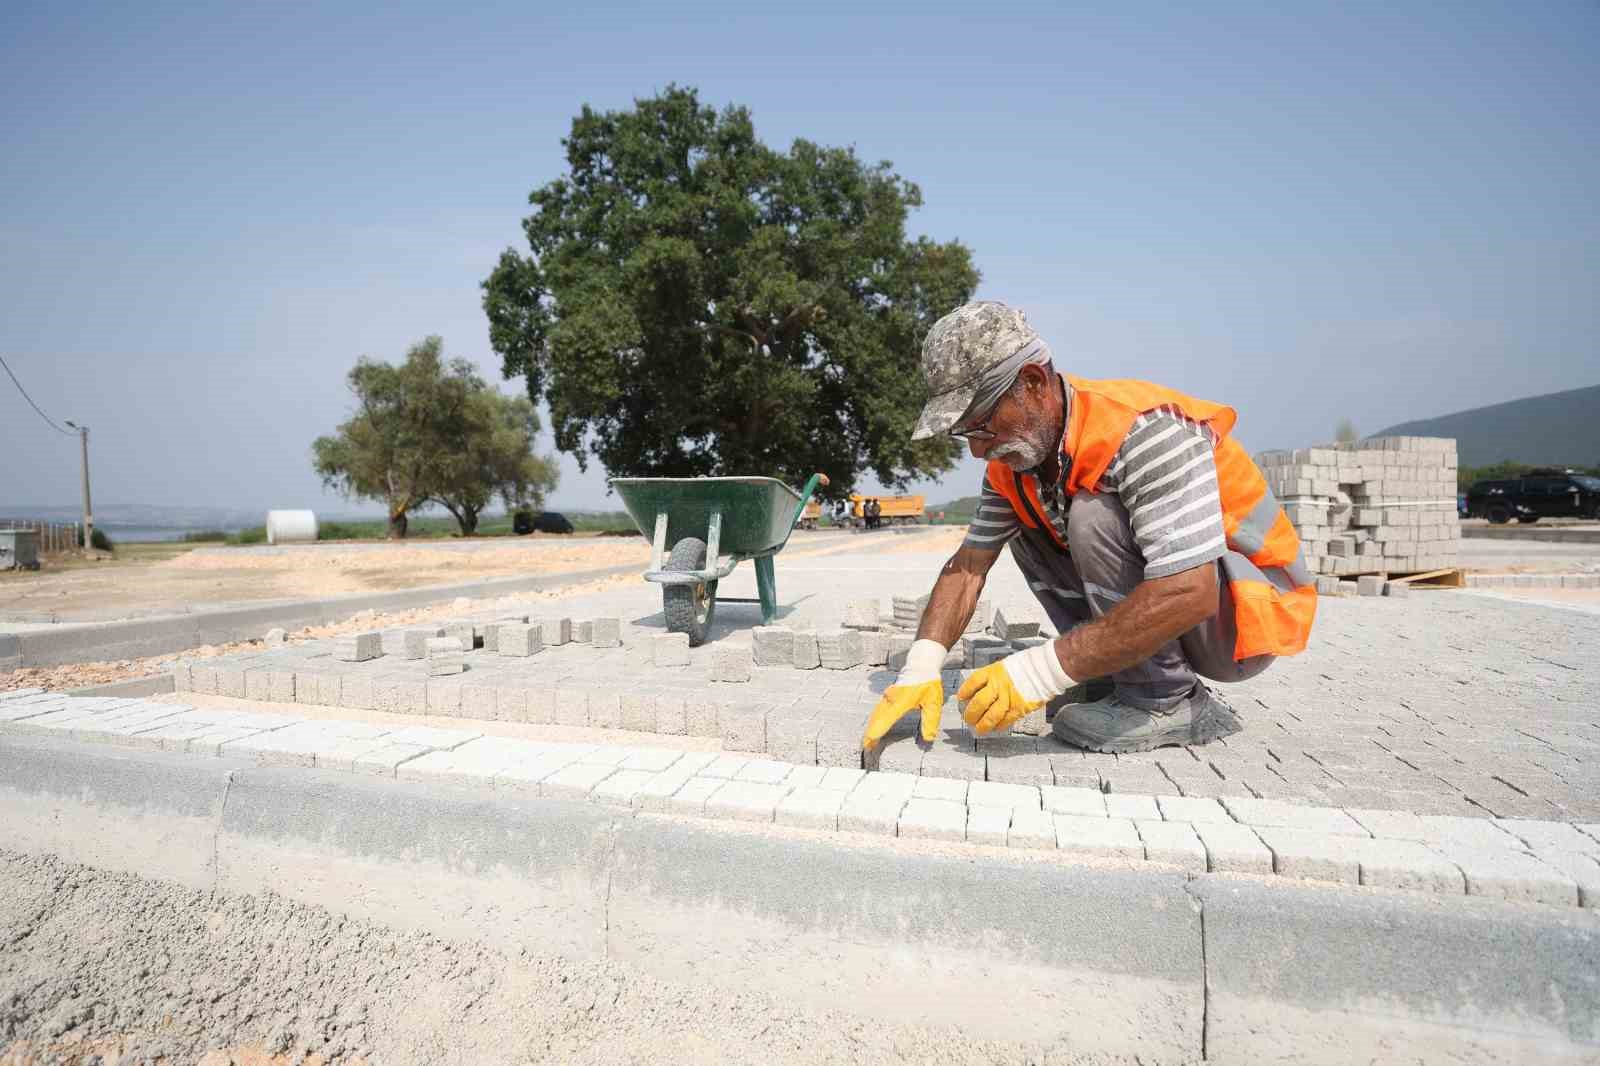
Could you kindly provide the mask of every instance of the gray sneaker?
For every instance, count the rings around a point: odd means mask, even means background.
[[[1193,691],[1180,702],[1165,710],[1153,711],[1135,705],[1116,693],[1095,702],[1060,707],[1051,725],[1053,736],[1066,743],[1102,753],[1122,753],[1151,750],[1165,746],[1202,744],[1240,731],[1242,726],[1235,712],[1203,684],[1197,682]]]

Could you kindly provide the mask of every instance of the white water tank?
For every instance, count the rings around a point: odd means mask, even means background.
[[[304,543],[315,542],[318,536],[318,524],[314,512],[307,510],[272,510],[267,513],[266,524],[267,542],[272,545],[294,543]]]

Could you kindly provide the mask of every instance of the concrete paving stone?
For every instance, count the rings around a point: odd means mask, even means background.
[[[564,646],[572,641],[572,619],[565,617],[539,619],[538,624],[543,645],[547,647],[555,647]]]
[[[913,785],[913,798],[942,800],[952,802],[966,803],[970,782],[964,780],[923,776],[919,776]]]
[[[821,665],[817,634],[808,632],[796,632],[794,636],[792,665],[796,670],[817,670]]]
[[[966,839],[968,843],[1003,847],[1007,846],[1009,830],[1014,811],[1008,807],[967,807]]]
[[[1572,879],[1577,886],[1580,906],[1589,909],[1600,908],[1600,860],[1595,855],[1552,848],[1539,848],[1532,853],[1540,861]]]
[[[1375,838],[1409,841],[1424,841],[1427,837],[1422,816],[1413,812],[1363,808],[1352,808],[1345,811]]]
[[[711,761],[698,772],[700,776],[732,780],[746,764],[751,761],[748,755],[724,754]]]
[[[468,729],[455,729],[426,726],[404,726],[385,733],[381,739],[390,742],[421,745],[438,750],[453,750],[484,735],[480,732]]]
[[[548,751],[520,759],[515,759],[499,767],[494,773],[494,787],[498,790],[527,793],[536,795],[541,794],[542,783],[556,773],[578,764],[577,754]],[[613,767],[604,767],[601,769],[616,769]]]
[[[667,799],[666,810],[671,813],[702,816],[708,798],[722,788],[727,782],[718,778],[694,777],[679,788]]]
[[[1208,823],[1193,823],[1193,829],[1206,848],[1208,871],[1215,873],[1232,872],[1236,873],[1271,874],[1274,870],[1272,853],[1250,827],[1234,823]]]
[[[460,690],[460,714],[464,717],[485,720],[500,720],[498,707],[497,690],[500,680],[494,674],[475,671],[462,679]]]
[[[848,793],[816,787],[797,787],[779,800],[775,809],[775,820],[778,824],[818,830],[834,830],[838,828],[839,814]]]
[[[423,627],[408,627],[403,632],[401,657],[408,659],[424,659],[427,653],[427,641],[444,636],[443,626],[425,626]]]
[[[233,742],[266,732],[265,730],[247,726],[216,726],[214,730],[189,739],[185,750],[192,754],[216,757],[221,754],[225,746]]]
[[[228,697],[241,699],[246,698],[245,668],[240,665],[231,664],[219,664],[217,668],[217,694]]]
[[[1359,864],[1359,883],[1366,886],[1422,891],[1446,895],[1462,895],[1465,891],[1464,878],[1459,868],[1420,842],[1388,839],[1352,840],[1340,838],[1352,851]]]
[[[376,659],[383,655],[382,633],[375,631],[338,635],[333,642],[333,655],[335,659],[347,662],[363,662]]]
[[[613,691],[591,690],[588,699],[589,726],[593,728],[614,729],[621,728],[621,693]]]
[[[732,780],[726,782],[706,799],[704,809],[707,816],[741,821],[770,822],[774,820],[776,806],[790,790],[784,784],[767,784],[745,781]]]
[[[605,745],[584,745],[576,761],[592,765],[600,765],[619,767],[637,750],[619,745],[603,744]]]
[[[881,608],[880,601],[876,599],[855,599],[847,602],[845,608],[843,626],[850,629],[869,630],[876,630],[881,623]]]
[[[1145,849],[1147,860],[1177,866],[1194,873],[1206,873],[1208,861],[1206,850],[1191,824],[1181,822],[1136,820],[1135,825]]]
[[[1012,807],[1041,807],[1041,790],[1037,786],[1004,783],[989,781],[977,781],[971,783],[966,800],[970,806]]]
[[[524,721],[532,724],[555,725],[557,708],[557,691],[525,680],[502,680],[496,687],[496,707],[500,720],[511,721]]]
[[[1565,822],[1521,819],[1499,819],[1494,823],[1532,851],[1545,850],[1600,853],[1595,841]]]
[[[738,700],[729,700],[718,705],[717,713],[720,736],[725,750],[763,753],[767,752],[766,721],[770,708],[765,704],[748,704]]]
[[[866,771],[857,768],[839,767],[819,767],[825,771],[818,787],[832,791],[849,792],[855,789],[866,776]]]
[[[947,737],[942,736],[932,747],[924,753],[918,770],[922,775],[959,779],[977,782],[986,780],[987,764],[985,759],[950,742]]]
[[[545,777],[539,784],[539,794],[550,798],[585,799],[602,782],[619,771],[615,766],[578,762],[569,765]]]
[[[1059,787],[1084,788],[1100,791],[1103,783],[1097,766],[1085,758],[1081,752],[1065,753],[1051,752],[1048,756],[1054,776],[1054,784]]]
[[[589,620],[574,620],[573,625],[573,643],[586,645],[591,644],[593,639],[593,622]]]
[[[656,714],[655,695],[651,692],[634,689],[619,694],[620,728],[630,731],[652,733],[656,731]]]
[[[760,758],[748,760],[733,776],[734,780],[771,784],[783,783],[790,775],[794,767],[789,764],[774,760]]]
[[[977,753],[988,758],[1000,759],[1038,754],[1038,737],[1017,735],[1008,732],[984,736],[980,735],[975,738],[975,749]]]
[[[297,673],[291,668],[273,668],[270,672],[271,701],[287,703],[296,701],[295,678]]]
[[[341,676],[338,706],[342,708],[364,710],[374,709],[375,703],[374,687],[373,683],[374,675],[369,672],[347,672]],[[265,681],[270,686],[270,674]],[[269,694],[261,698],[270,699],[270,689]]]
[[[613,617],[595,618],[592,623],[591,643],[596,647],[604,649],[621,647],[621,619]]]
[[[712,661],[710,678],[712,682],[731,683],[748,683],[752,676],[752,656],[751,645],[740,641],[723,640],[714,644],[711,650]]]
[[[217,694],[217,666],[214,662],[206,661],[196,661],[191,666],[191,682],[193,691],[203,694]]]
[[[1597,843],[1600,843],[1600,823],[1574,823],[1574,828]]]
[[[295,670],[294,702],[303,705],[320,705],[321,681],[321,671],[314,669],[301,668]]]
[[[556,691],[556,724],[571,727],[586,727],[590,724],[589,715],[589,692],[584,689],[563,687]]]
[[[719,719],[722,708],[722,701],[704,693],[690,695],[686,697],[686,724],[689,736],[721,739],[722,733]]]
[[[891,793],[879,793],[866,791],[859,787],[854,791],[848,794],[838,813],[838,826],[841,830],[879,835],[893,836],[897,833],[900,814],[910,797]]]
[[[428,713],[442,716],[457,717],[461,715],[462,682],[461,678],[441,678],[428,678],[425,687]]]
[[[792,788],[820,788],[829,771],[829,768],[813,765],[808,766],[792,766],[784,782]]]
[[[1570,906],[1579,905],[1578,884],[1572,877],[1524,852],[1507,848],[1493,848],[1458,842],[1429,843],[1430,848],[1460,868],[1465,877],[1467,894],[1508,900]]]
[[[688,667],[691,660],[688,634],[682,633],[665,633],[652,636],[650,641],[651,659],[654,666],[659,668]]]
[[[908,737],[895,739],[886,738],[879,744],[877,766],[880,771],[915,775],[920,774],[927,750],[916,740]]]
[[[166,751],[186,751],[189,741],[216,731],[217,727],[213,722],[202,720],[180,720],[185,716],[178,716],[164,724],[160,724],[141,735],[144,742]]]
[[[1352,884],[1359,884],[1359,861],[1350,834],[1320,832],[1269,826],[1253,826],[1258,836],[1273,854],[1273,869],[1279,876]]]
[[[1422,816],[1423,830],[1423,841],[1430,844],[1455,845],[1490,850],[1514,849],[1523,847],[1523,843],[1491,819],[1454,816]]]
[[[1267,799],[1225,797],[1221,802],[1238,822],[1258,828],[1265,827],[1284,828],[1316,833],[1326,833],[1365,837],[1370,836],[1360,823],[1342,810],[1335,808],[1308,806]]]
[[[1195,824],[1205,822],[1227,824],[1233,824],[1233,819],[1219,801],[1209,798],[1160,796],[1156,800],[1165,821]]]
[[[641,791],[658,775],[650,771],[619,769],[618,771],[595,786],[590,795],[593,801],[612,806],[631,808],[642,805]]]
[[[270,701],[272,696],[271,689],[271,673],[268,667],[254,667],[245,670],[245,688],[246,698],[255,701]]]
[[[766,721],[766,750],[773,757],[796,765],[813,766],[817,764],[817,738],[822,728],[822,722],[812,714],[798,708],[769,714]]]
[[[689,730],[688,717],[688,701],[679,693],[662,691],[655,694],[652,701],[655,713],[655,726],[653,731],[660,735],[677,736],[688,735]]]
[[[862,728],[860,724],[835,721],[823,721],[817,735],[817,764],[828,767],[860,770],[862,764],[862,754],[860,746]]]
[[[1109,794],[1128,794],[1148,796],[1169,795],[1181,795],[1180,789],[1175,785],[1154,765],[1129,765],[1109,760],[1102,756],[1094,765]]]
[[[891,644],[891,638],[882,633],[863,632],[862,637],[862,659],[863,665],[878,667],[886,666]]]
[[[1057,849],[1073,853],[1098,856],[1143,859],[1145,855],[1144,846],[1131,819],[1087,817],[1065,814],[1052,815],[1055,824]]]
[[[959,842],[965,839],[968,807],[960,803],[941,800],[921,799],[914,796],[905,805],[899,816],[897,835],[909,839],[927,839]]]
[[[1053,785],[1055,781],[1055,773],[1051,755],[1036,753],[997,758],[991,755],[986,758],[987,780],[994,782],[1038,787]]]
[[[3,692],[0,692],[0,702],[43,694],[45,690],[37,687],[24,687]]]
[[[496,654],[501,657],[510,658],[526,658],[543,652],[544,644],[541,628],[533,624],[501,623],[496,628]]]
[[[1162,820],[1157,797],[1149,796],[1113,793],[1104,795],[1107,816],[1111,818],[1138,819],[1155,821]]]
[[[59,712],[65,708],[65,699],[58,701],[42,701],[32,702],[19,700],[9,704],[0,704],[0,722],[16,722],[39,717],[46,714]]]
[[[1107,817],[1106,796],[1096,789],[1051,786],[1040,790],[1043,809],[1049,812],[1091,817]]]
[[[1052,850],[1056,848],[1056,833],[1054,815],[1046,811],[1023,807],[1009,810],[1010,824],[1007,831],[1006,843],[1007,847]],[[992,811],[999,808],[987,808]]]
[[[317,752],[331,750],[341,738],[327,731],[315,727],[315,723],[300,723],[278,730],[256,733],[222,745],[220,750],[227,754],[250,758],[263,765],[311,767],[315,765]]]
[[[759,626],[752,629],[753,655],[755,665],[765,667],[792,667],[794,658],[794,631],[786,627],[772,626]]]

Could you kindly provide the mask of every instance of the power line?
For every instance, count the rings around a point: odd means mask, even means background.
[[[58,425],[46,415],[32,399],[20,383],[2,357],[0,357],[0,367],[3,367],[15,386],[29,404],[42,419],[53,428],[66,435],[75,435],[71,430],[65,429]]]

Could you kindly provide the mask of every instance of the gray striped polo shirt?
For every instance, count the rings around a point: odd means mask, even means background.
[[[1129,514],[1133,534],[1146,561],[1146,580],[1179,573],[1221,558],[1227,551],[1214,456],[1215,441],[1210,430],[1171,407],[1164,406],[1139,414],[1099,484],[1100,491],[1117,495]],[[986,477],[978,509],[963,545],[996,552],[1024,528],[1008,500],[989,485]],[[1069,505],[1060,483],[1038,485],[1044,515],[1065,542]]]

